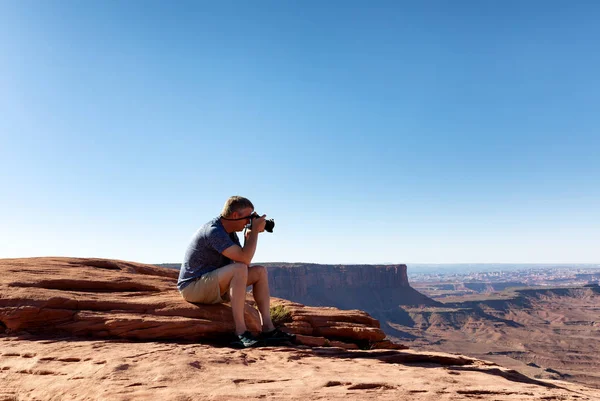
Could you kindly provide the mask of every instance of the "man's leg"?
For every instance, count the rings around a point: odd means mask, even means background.
[[[266,268],[263,266],[250,266],[248,269],[247,285],[253,285],[253,296],[257,304],[258,309],[260,313],[263,332],[271,331],[275,329],[270,316],[270,294],[268,282],[268,277]]]
[[[235,263],[224,266],[218,269],[218,277],[221,294],[223,294],[230,289],[231,305],[235,327],[235,332],[238,336],[247,330],[244,318],[244,309],[248,276],[249,271],[247,265],[240,263]]]

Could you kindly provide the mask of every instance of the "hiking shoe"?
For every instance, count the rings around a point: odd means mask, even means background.
[[[263,342],[257,338],[249,331],[245,331],[243,334],[237,335],[237,339],[231,344],[234,346],[240,348],[244,348],[257,347],[265,344]]]
[[[280,343],[287,342],[294,343],[296,339],[296,335],[284,332],[278,328],[276,328],[269,332],[263,332],[261,336],[267,343]]]

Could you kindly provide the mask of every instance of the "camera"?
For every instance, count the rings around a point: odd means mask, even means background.
[[[273,219],[266,219],[265,230],[266,231],[270,233],[272,233],[275,225],[275,223]]]
[[[265,231],[271,233],[272,233],[275,225],[275,223],[273,219],[266,219],[265,222]],[[251,216],[251,220],[250,227],[251,228],[253,219],[261,216],[257,215],[259,214],[254,214],[256,215]]]

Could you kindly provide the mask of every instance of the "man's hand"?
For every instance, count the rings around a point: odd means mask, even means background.
[[[259,233],[264,231],[266,224],[266,214],[259,217],[257,217],[252,220],[252,224],[250,230],[250,231],[254,231]]]

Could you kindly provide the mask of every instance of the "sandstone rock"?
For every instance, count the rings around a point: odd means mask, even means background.
[[[382,340],[386,337],[379,327],[379,322],[364,312],[359,310],[354,310],[346,311],[330,307],[311,307],[288,301],[274,298],[273,305],[281,305],[290,312],[293,321],[284,325],[291,330],[295,330],[299,333],[307,335],[313,335],[337,339],[352,339],[363,343],[371,343]]]
[[[301,400],[390,401],[403,400],[426,401],[432,400],[537,401],[542,400],[589,401],[598,399],[598,389],[559,381],[537,380],[485,361],[453,355],[409,350],[350,350],[339,347],[274,347],[238,350],[201,344],[143,341],[129,341],[121,339],[44,338],[36,335],[22,334],[18,336],[0,335],[0,400],[90,400],[141,401],[158,399],[164,401],[205,400]]]
[[[0,259],[0,328],[10,333],[25,331],[33,333],[64,333],[77,336],[120,338],[142,340],[216,341],[226,339],[234,330],[230,306],[226,304],[212,305],[194,305],[183,300],[176,289],[177,271],[150,265],[116,260],[69,258]],[[378,321],[360,310],[345,311],[334,308],[307,307],[301,304],[274,298],[273,305],[282,305],[290,315],[290,322],[283,324],[287,331],[306,336],[319,337],[331,344],[335,342],[345,348],[370,345],[381,341],[386,335],[380,330]],[[251,331],[260,332],[260,318],[253,301],[249,296],[245,311],[246,322]]]
[[[302,335],[297,334],[297,342],[303,345],[314,347],[332,347],[344,349],[358,349],[357,345],[353,343],[347,343],[333,340],[329,340],[324,337],[319,337]]]

